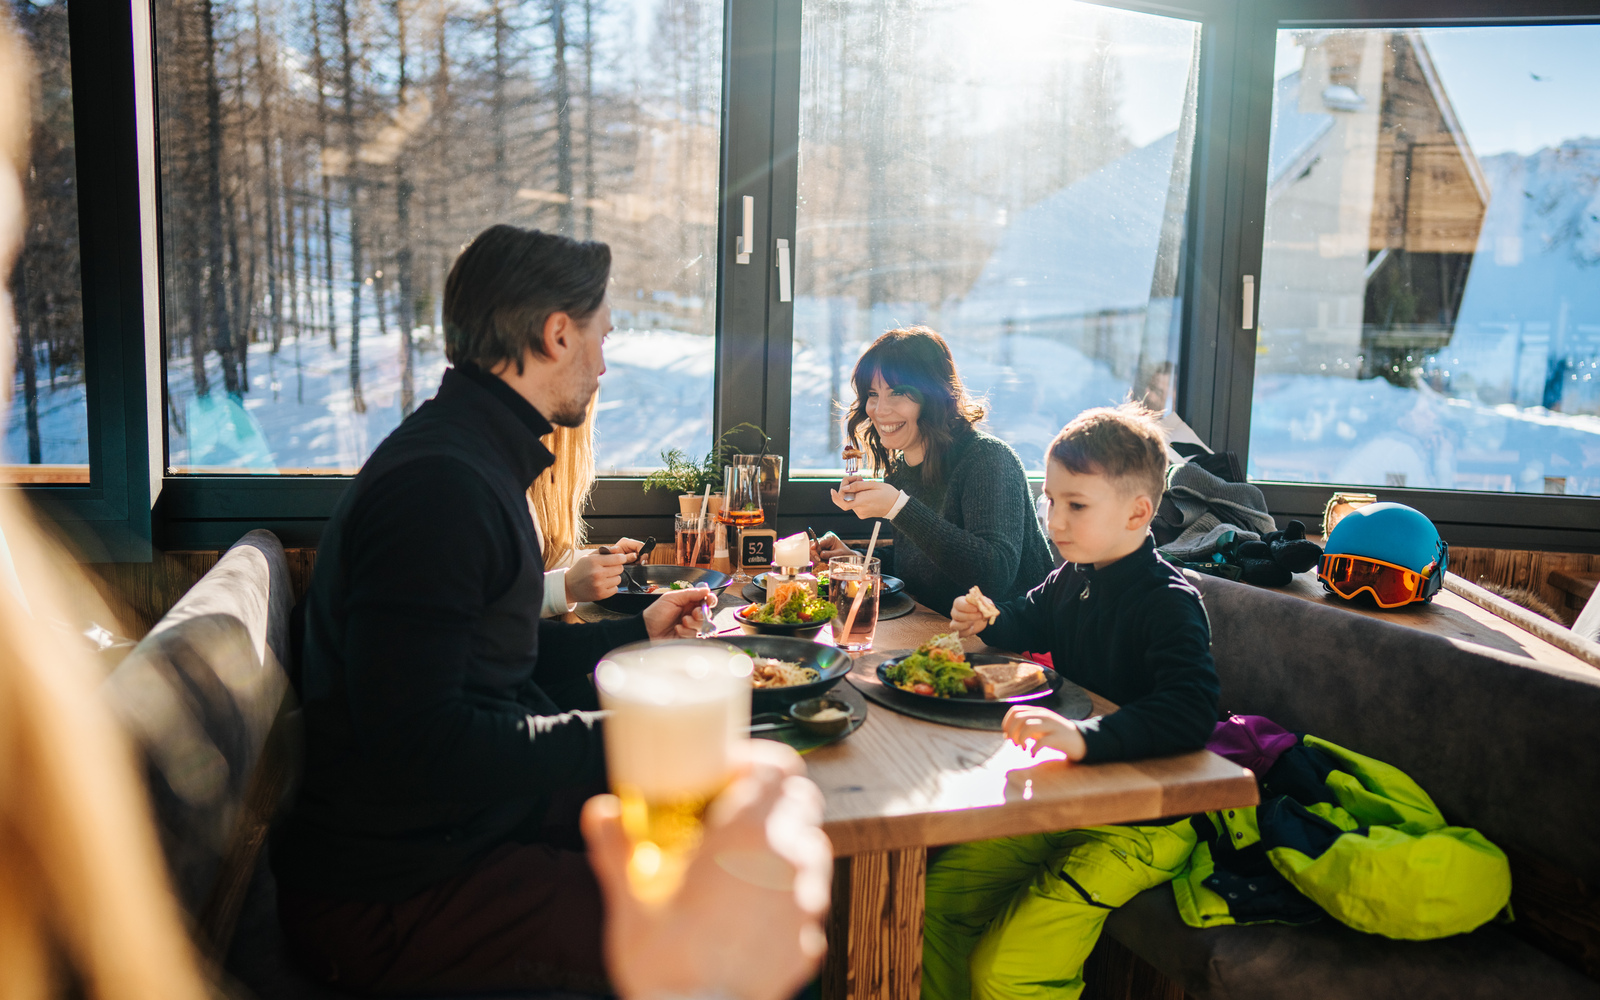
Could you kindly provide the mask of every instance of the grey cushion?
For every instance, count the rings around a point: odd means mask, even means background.
[[[1525,658],[1250,586],[1191,574],[1207,603],[1224,710],[1265,715],[1292,730],[1308,732],[1403,769],[1423,786],[1451,822],[1475,827],[1506,850],[1543,859],[1593,885],[1600,885],[1600,748],[1600,672],[1546,666]]]
[[[1502,847],[1542,858],[1589,881],[1600,875],[1600,806],[1591,790],[1600,786],[1600,677],[1543,666],[1530,659],[1242,584],[1189,574],[1206,598],[1224,711],[1265,715],[1293,730],[1309,732],[1400,767],[1419,781],[1452,822],[1477,827]],[[1181,922],[1169,885],[1146,891],[1108,918],[1106,932],[1201,1000],[1282,997],[1325,1000],[1535,997],[1544,1000],[1596,997],[1596,984],[1498,926],[1430,942],[1397,941],[1355,931],[1330,918],[1306,928],[1274,925],[1193,929]]]
[[[1146,960],[1198,1000],[1262,1000],[1288,997],[1297,1000],[1500,1000],[1514,996],[1543,1000],[1594,1000],[1598,985],[1515,937],[1502,927],[1490,925],[1469,934],[1427,942],[1398,941],[1357,932],[1329,918],[1307,927],[1262,925],[1194,930],[1181,922],[1170,887],[1164,885],[1142,893],[1109,916],[1105,932]]]
[[[144,763],[157,826],[180,900],[191,915],[198,917],[211,892],[243,802],[250,777],[288,686],[282,663],[288,652],[288,624],[292,595],[286,557],[275,535],[258,529],[243,537],[154,627],[105,681],[101,692],[134,741]]]

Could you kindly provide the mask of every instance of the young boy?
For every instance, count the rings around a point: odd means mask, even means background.
[[[1167,463],[1161,430],[1144,411],[1132,405],[1086,411],[1066,426],[1049,447],[1045,485],[1049,533],[1067,562],[1026,595],[998,606],[999,616],[991,626],[968,597],[957,598],[950,614],[962,636],[977,634],[991,647],[1051,652],[1056,671],[1121,706],[1108,716],[1079,723],[1043,708],[1014,706],[1003,720],[1004,735],[1023,748],[1052,747],[1075,763],[1135,759],[1202,748],[1217,719],[1219,686],[1209,648],[1209,627],[1198,590],[1156,553],[1147,529],[1163,490]],[[931,863],[927,879],[923,996],[929,1000],[977,998],[1077,998],[1083,989],[1082,970],[1109,912],[1143,890],[1170,880],[1184,865],[1196,841],[1187,819],[1166,825],[1102,827],[979,842],[949,847]]]

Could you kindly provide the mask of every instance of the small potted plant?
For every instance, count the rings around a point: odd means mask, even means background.
[[[714,514],[721,509],[723,472],[717,451],[709,452],[701,462],[695,462],[681,449],[674,448],[660,452],[664,467],[650,474],[643,485],[646,490],[666,490],[678,494],[681,513],[698,515],[707,485],[712,490],[706,513]]]
[[[717,446],[696,463],[683,449],[674,448],[660,452],[664,467],[648,475],[643,484],[645,490],[667,490],[678,494],[681,513],[697,515],[708,484],[712,490],[707,508],[708,515],[713,515],[722,508],[723,467],[732,455],[739,451],[737,446],[729,442],[729,438],[746,431],[754,431],[765,440],[769,440],[759,426],[746,422],[724,432]]]

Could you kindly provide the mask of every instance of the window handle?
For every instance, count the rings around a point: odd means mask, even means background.
[[[792,298],[789,243],[787,239],[776,239],[776,247],[777,267],[779,271],[779,302],[791,302]]]
[[[736,248],[737,254],[735,263],[749,265],[753,246],[754,214],[754,197],[747,195],[742,197],[742,223],[741,234],[737,238]]]
[[[1255,326],[1254,312],[1255,286],[1255,275],[1244,275],[1242,282],[1242,330],[1252,330]]]

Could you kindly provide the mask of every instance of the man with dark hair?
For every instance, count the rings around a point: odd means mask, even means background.
[[[690,633],[703,590],[667,593],[640,617],[582,626],[540,620],[544,566],[525,491],[554,458],[539,440],[554,424],[578,425],[605,369],[601,345],[612,326],[605,298],[611,255],[605,245],[501,225],[482,232],[459,256],[446,282],[444,313],[448,369],[437,393],[378,446],[339,503],[323,533],[307,605],[300,689],[305,721],[305,773],[296,804],[273,848],[281,923],[302,962],[323,981],[367,993],[552,988],[605,992],[599,892],[575,823],[582,801],[605,787],[602,745],[590,670],[605,651],[628,642]]]

